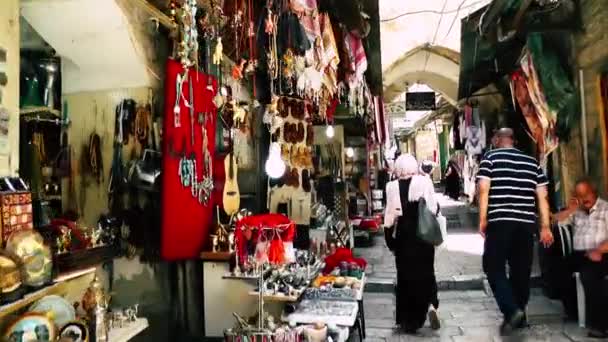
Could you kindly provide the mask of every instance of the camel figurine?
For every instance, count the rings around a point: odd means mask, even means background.
[[[217,41],[214,52],[212,57],[212,61],[214,65],[219,65],[221,62],[223,58],[223,48],[222,39],[221,37],[217,37]]]

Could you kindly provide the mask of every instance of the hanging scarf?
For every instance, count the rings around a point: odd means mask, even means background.
[[[363,43],[362,39],[349,32],[346,32],[344,37],[346,48],[350,57],[350,67],[353,72],[350,78],[349,83],[354,84],[363,79],[363,74],[366,72],[368,65]]]
[[[101,151],[101,137],[96,133],[91,133],[89,140],[88,152],[88,156],[90,171],[93,176],[98,184],[100,184],[103,178],[103,157]]]

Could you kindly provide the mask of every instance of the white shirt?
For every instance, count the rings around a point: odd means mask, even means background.
[[[608,240],[608,202],[600,198],[598,198],[595,204],[588,213],[582,210],[577,210],[566,222],[572,224],[574,228],[573,245],[574,249],[580,251],[587,251],[592,250],[598,247],[604,242]]]
[[[430,177],[420,175],[412,176],[408,194],[408,201],[413,202],[417,201],[421,198],[424,198],[428,208],[434,212],[436,212],[438,208],[438,204],[434,197],[434,187]],[[402,216],[402,210],[399,186],[399,180],[390,181],[386,186],[386,192],[387,202],[385,210],[384,222],[384,226],[393,226],[399,216]]]

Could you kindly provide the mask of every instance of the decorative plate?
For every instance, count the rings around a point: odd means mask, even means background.
[[[72,342],[89,342],[89,334],[88,329],[86,323],[79,321],[73,321],[69,322],[62,327],[59,332],[59,339],[66,339]]]
[[[60,327],[72,321],[74,321],[76,316],[74,307],[66,300],[62,297],[57,295],[48,295],[35,302],[29,309],[30,312],[43,313],[43,314],[52,313],[52,318],[56,326]]]
[[[12,342],[51,342],[55,340],[56,334],[55,327],[47,315],[38,313],[26,313],[9,326],[4,335],[4,340]]]
[[[11,234],[6,245],[6,250],[20,258],[23,265],[23,283],[28,286],[35,287],[43,286],[51,281],[52,275],[52,258],[50,248],[44,244],[42,236],[37,232],[33,230],[23,230]]]
[[[10,293],[16,290],[21,286],[22,282],[21,271],[20,267],[18,263],[18,258],[3,250],[0,250],[0,294],[5,294]]]

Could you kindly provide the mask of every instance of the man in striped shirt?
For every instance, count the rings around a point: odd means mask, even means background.
[[[513,130],[508,128],[502,128],[496,132],[494,139],[497,148],[487,153],[481,162],[478,174],[479,200],[479,232],[485,239],[483,262],[483,267],[499,307],[505,318],[501,328],[501,334],[506,335],[526,324],[525,311],[529,298],[531,269],[533,256],[533,240],[537,219],[536,212],[538,207],[540,214],[541,231],[540,236],[541,241],[546,247],[553,243],[553,238],[550,227],[547,184],[547,180],[535,158],[526,155],[514,147]],[[507,278],[506,269],[507,262],[509,266],[509,275]]]

